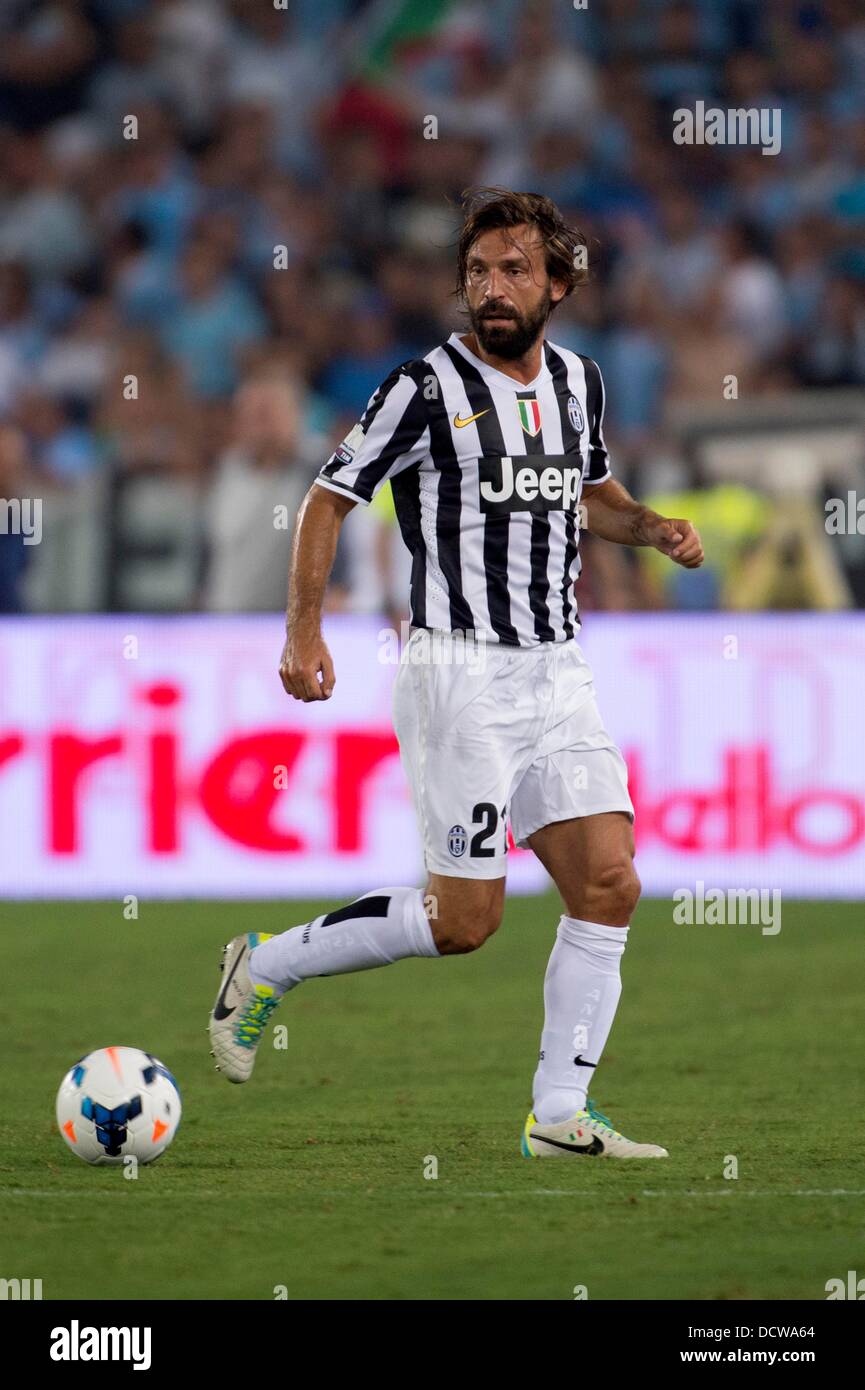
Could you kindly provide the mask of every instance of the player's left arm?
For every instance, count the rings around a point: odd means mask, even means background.
[[[697,568],[703,563],[704,553],[699,533],[693,523],[685,519],[664,517],[636,501],[622,484],[611,477],[597,484],[584,487],[581,504],[582,524],[590,533],[619,544],[653,547],[686,568]]]

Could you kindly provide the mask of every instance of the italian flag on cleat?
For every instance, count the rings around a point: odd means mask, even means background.
[[[663,1158],[668,1156],[668,1151],[659,1145],[635,1143],[616,1131],[605,1116],[587,1100],[587,1108],[576,1113],[572,1118],[553,1124],[538,1124],[533,1113],[528,1115],[520,1146],[524,1158],[583,1156],[623,1158]]]

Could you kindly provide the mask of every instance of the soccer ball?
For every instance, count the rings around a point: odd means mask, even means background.
[[[91,1052],[76,1063],[64,1078],[58,1092],[56,1104],[57,1123],[69,1148],[86,1162],[98,1165],[120,1165],[127,1156],[133,1156],[141,1163],[149,1163],[163,1154],[174,1138],[181,1116],[181,1101],[176,1081],[169,1071],[152,1055],[133,1047],[113,1046]]]

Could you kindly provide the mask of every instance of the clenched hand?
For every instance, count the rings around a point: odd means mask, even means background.
[[[285,691],[294,698],[306,702],[330,699],[334,688],[335,676],[332,659],[327,645],[319,634],[310,637],[290,634],[286,638],[279,669],[280,677]]]
[[[643,532],[647,543],[657,549],[678,564],[688,568],[696,568],[703,564],[704,554],[701,538],[695,526],[688,520],[658,517],[644,524]]]

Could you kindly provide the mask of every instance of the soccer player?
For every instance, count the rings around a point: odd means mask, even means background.
[[[374,394],[360,422],[325,464],[302,505],[294,542],[281,677],[286,693],[303,702],[330,699],[336,682],[332,660],[321,633],[321,608],[340,528],[347,513],[390,481],[403,538],[412,554],[411,632],[394,685],[394,724],[420,827],[429,877],[426,887],[383,887],[279,935],[242,933],[225,948],[223,982],[211,1019],[212,1052],[228,1081],[246,1082],[268,1018],[282,997],[309,978],[380,967],[410,956],[436,957],[476,950],[499,927],[504,906],[508,819],[516,844],[530,847],[555,882],[564,904],[544,983],[545,1022],[522,1151],[527,1156],[666,1157],[664,1147],[631,1141],[615,1130],[586,1094],[611,1029],[621,993],[620,964],[640,887],[633,865],[633,810],[623,758],[601,721],[588,664],[575,638],[580,626],[573,586],[579,571],[579,526],[618,544],[653,547],[688,569],[702,563],[701,539],[689,521],[662,517],[636,502],[610,472],[603,432],[604,387],[597,363],[549,341],[545,335],[553,309],[583,278],[576,265],[583,242],[548,197],[487,188],[467,200],[458,247],[457,284],[471,328],[393,371]]]

